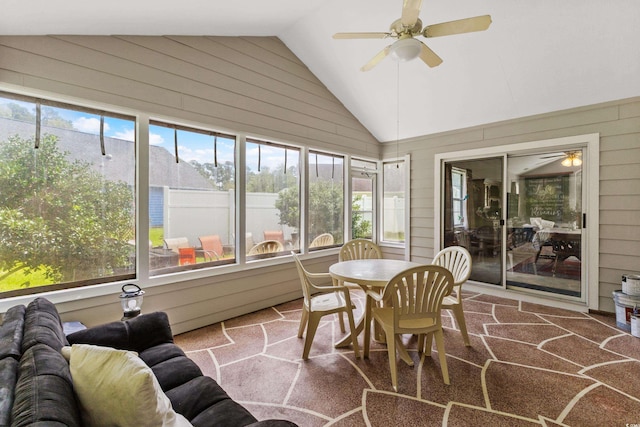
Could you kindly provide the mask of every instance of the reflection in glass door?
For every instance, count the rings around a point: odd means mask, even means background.
[[[560,152],[509,157],[507,171],[508,180],[507,209],[507,240],[506,244],[507,264],[506,278],[508,287],[532,289],[577,297],[581,297],[582,255],[582,150],[576,150],[568,152]]]
[[[445,162],[443,228],[444,246],[459,245],[466,247],[472,255],[472,271],[470,280],[502,286],[504,269],[502,263],[502,228],[501,224],[503,204],[502,198],[503,157],[471,160],[458,160]]]

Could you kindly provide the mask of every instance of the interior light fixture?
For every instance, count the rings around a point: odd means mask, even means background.
[[[582,164],[582,160],[578,157],[578,153],[574,152],[569,152],[571,153],[567,153],[567,157],[561,162],[562,165],[566,167],[577,166],[581,166]]]
[[[418,57],[421,51],[422,46],[420,41],[416,39],[410,37],[408,38],[400,39],[393,43],[390,48],[390,53],[391,57],[398,61],[403,61],[401,62],[409,61]]]

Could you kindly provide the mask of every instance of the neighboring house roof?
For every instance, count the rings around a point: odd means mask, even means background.
[[[59,148],[63,151],[68,151],[73,159],[84,161],[92,164],[95,170],[104,169],[105,177],[110,180],[123,181],[130,185],[134,185],[135,177],[131,172],[135,170],[135,146],[133,142],[115,138],[105,137],[105,157],[101,153],[99,136],[74,130],[63,129],[43,126],[41,130],[41,135],[52,134],[59,137]],[[149,151],[150,171],[149,181],[151,187],[159,187],[166,186],[176,188],[210,189],[215,188],[215,184],[204,177],[187,162],[181,161],[176,169],[175,157],[163,147],[151,146]],[[17,134],[26,139],[34,138],[34,124],[10,119],[0,118],[0,143],[10,136]]]

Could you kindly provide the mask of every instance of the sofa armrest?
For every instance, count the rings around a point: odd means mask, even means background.
[[[160,344],[169,343],[173,343],[173,338],[168,318],[165,312],[153,312],[155,313],[144,314],[128,320],[120,322],[113,322],[93,327],[70,334],[66,337],[70,344],[87,344],[112,347],[117,349],[135,351],[139,353],[149,348]]]

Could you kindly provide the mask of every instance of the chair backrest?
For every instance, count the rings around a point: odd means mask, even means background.
[[[308,273],[302,264],[297,254],[293,250],[291,253],[295,262],[299,276],[302,288],[304,300],[309,303],[312,293],[314,287],[309,278]]]
[[[257,244],[250,249],[248,253],[249,256],[270,253],[274,253],[283,251],[284,247],[282,243],[276,240],[267,240]]]
[[[345,243],[341,249],[339,255],[339,261],[345,261],[361,259],[378,259],[382,258],[382,252],[379,246],[367,239],[354,239]]]
[[[452,273],[454,280],[454,286],[462,285],[470,277],[472,268],[472,259],[470,254],[466,248],[459,246],[450,246],[438,252],[433,259],[432,264],[444,267]]]
[[[283,245],[285,244],[284,236],[284,232],[281,230],[272,230],[268,231],[263,231],[265,241],[271,240],[275,240],[279,242]]]
[[[315,237],[309,246],[311,248],[329,246],[334,244],[334,238],[332,234],[328,233],[324,233],[319,235]]]
[[[178,237],[176,238],[165,238],[164,243],[166,248],[171,250],[176,253],[179,253],[179,248],[186,248],[191,247],[189,243],[188,238],[184,237]]]
[[[205,251],[213,251],[219,256],[223,256],[223,246],[219,235],[208,235],[206,236],[201,236],[198,238],[200,242],[201,248]]]
[[[434,323],[439,325],[441,321],[440,311],[444,297],[450,294],[453,288],[453,277],[450,271],[443,267],[434,265],[423,265],[411,268],[399,273],[390,280],[384,289],[382,297],[384,301],[391,301],[394,313],[394,326],[397,331],[419,329],[425,325],[419,319],[432,319]]]

